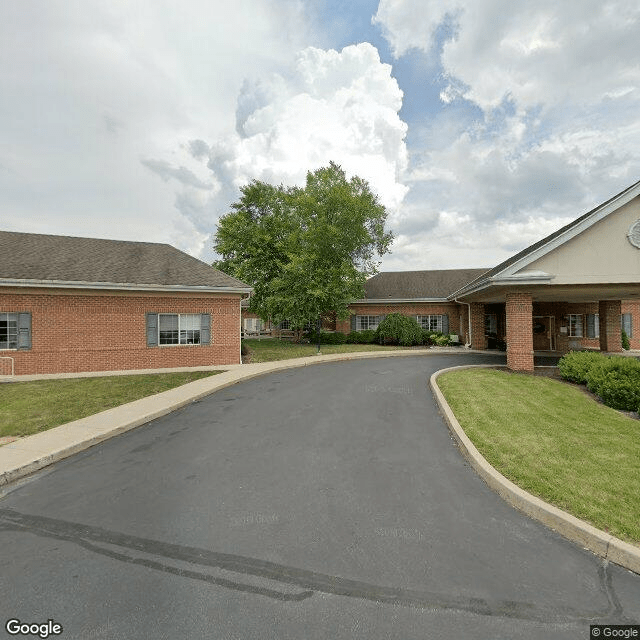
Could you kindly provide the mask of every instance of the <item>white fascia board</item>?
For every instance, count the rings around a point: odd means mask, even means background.
[[[387,299],[366,299],[354,300],[348,304],[388,304],[411,303],[445,303],[450,302],[448,298],[422,298],[400,299],[385,298]]]
[[[107,290],[132,291],[177,292],[229,293],[247,294],[252,292],[252,288],[244,287],[226,287],[202,286],[168,285],[94,282],[49,280],[15,279],[0,278],[0,286],[12,287],[78,289]]]
[[[464,287],[453,294],[450,298],[451,301],[458,297],[481,291],[491,286],[504,286],[516,284],[521,285],[537,285],[543,283],[548,283],[552,280],[554,276],[541,272],[531,272],[522,274],[516,274],[512,276],[505,276],[500,278],[494,277],[483,280],[472,286]]]
[[[593,211],[591,215],[542,246],[507,267],[501,272],[492,277],[494,279],[501,279],[506,276],[510,276],[578,235],[632,200],[640,194],[640,182],[634,186],[600,207]]]

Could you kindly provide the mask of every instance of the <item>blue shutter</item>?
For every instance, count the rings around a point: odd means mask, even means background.
[[[442,315],[442,333],[446,335],[450,334],[449,333],[449,316],[447,315]]]
[[[201,314],[200,340],[200,344],[209,345],[211,341],[211,314]]]
[[[622,315],[622,329],[626,332],[627,337],[632,338],[632,316],[630,313],[626,313]]]
[[[586,318],[586,322],[587,338],[592,339],[596,337],[595,326],[595,314],[587,314]]]
[[[31,349],[31,313],[27,312],[22,313],[18,313],[18,318],[17,327],[18,331],[17,342],[17,348],[23,350],[27,350]]]
[[[146,326],[147,346],[158,346],[158,313],[146,313]]]
[[[356,320],[357,316],[355,315],[351,315],[350,318],[350,325],[351,331],[356,331]]]

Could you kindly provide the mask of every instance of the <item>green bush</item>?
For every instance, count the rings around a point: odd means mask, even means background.
[[[587,389],[600,396],[600,386],[612,373],[636,371],[640,369],[640,363],[634,358],[630,358],[622,356],[604,356],[600,360],[595,362],[587,373],[586,378]]]
[[[326,332],[322,331],[321,330],[319,344],[343,344],[347,342],[347,335],[339,332]],[[312,344],[318,344],[318,335],[316,331],[312,331],[307,334],[308,341]]]
[[[588,373],[593,366],[607,358],[602,353],[591,351],[572,351],[562,357],[558,363],[558,368],[562,378],[581,384],[586,384]]]
[[[422,329],[422,344],[429,345],[443,346],[447,346],[451,344],[450,336],[440,332],[428,330],[429,329]]]
[[[348,334],[346,338],[346,343],[357,344],[370,344],[375,342],[375,330],[363,330],[361,331],[353,331]]]
[[[622,347],[625,351],[630,349],[630,345],[629,338],[625,331],[623,329],[621,332],[621,337]]]
[[[595,394],[599,396],[606,405],[616,409],[632,411],[637,409],[640,404],[640,362],[633,358],[614,356],[606,357],[594,364],[586,375],[587,388]]]
[[[382,344],[398,344],[404,346],[408,346],[421,344],[423,336],[422,329],[415,319],[398,313],[393,313],[386,316],[376,330],[376,341]]]

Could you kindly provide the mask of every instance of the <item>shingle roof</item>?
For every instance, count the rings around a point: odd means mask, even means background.
[[[228,288],[249,288],[246,284],[167,244],[99,239],[0,231],[0,280],[33,280],[140,285]]]
[[[489,269],[459,269],[420,271],[386,272],[379,273],[368,280],[365,285],[366,299],[402,299],[435,298],[445,299],[452,293],[477,278]]]

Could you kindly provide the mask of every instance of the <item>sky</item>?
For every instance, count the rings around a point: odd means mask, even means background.
[[[277,184],[303,185],[307,173],[334,161],[347,172],[365,178],[388,212],[387,226],[396,236],[390,252],[381,258],[380,271],[491,267],[603,202],[640,179],[640,4],[635,0],[540,0],[518,3],[511,0],[167,0],[19,0],[0,7],[0,230],[168,243],[211,263],[217,221],[240,196],[239,187],[255,179]]]

